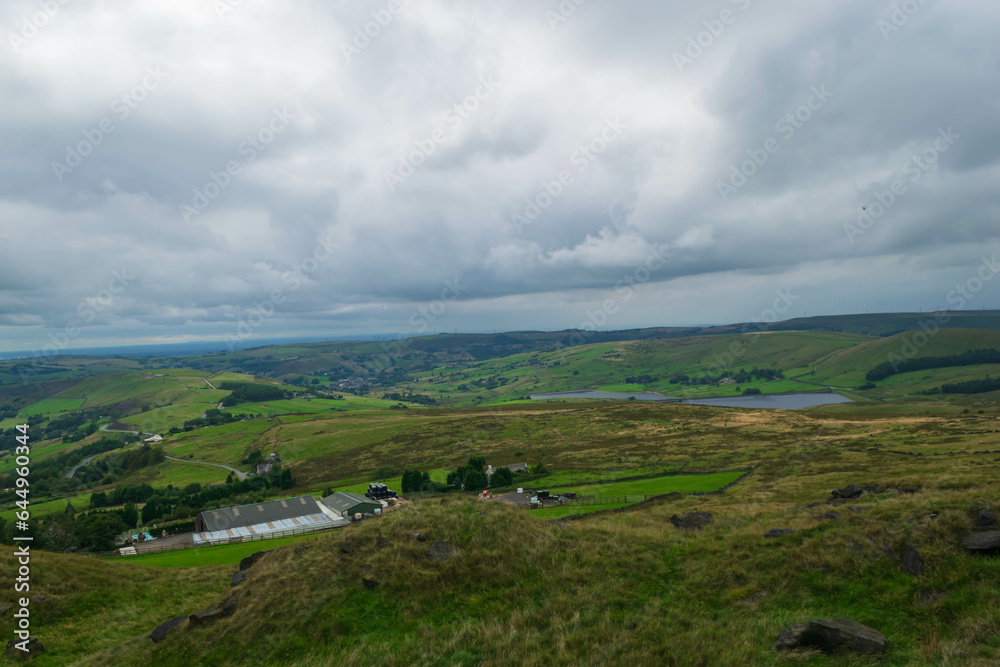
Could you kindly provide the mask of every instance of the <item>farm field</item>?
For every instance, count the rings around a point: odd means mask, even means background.
[[[23,417],[46,414],[44,415],[62,413],[81,408],[84,402],[83,399],[48,398],[31,405],[22,411]]]
[[[225,565],[238,565],[242,559],[256,552],[288,545],[308,544],[315,543],[318,533],[226,545],[206,546],[125,557],[113,560],[136,566],[164,568],[186,568]]]

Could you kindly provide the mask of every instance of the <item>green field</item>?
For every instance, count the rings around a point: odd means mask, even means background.
[[[24,409],[22,413],[25,417],[43,414],[53,414],[66,412],[83,407],[84,399],[47,398]]]
[[[132,565],[165,568],[183,568],[219,565],[236,565],[244,558],[254,553],[287,545],[314,542],[318,534],[307,534],[296,536],[279,538],[235,544],[208,546],[123,557],[115,559]]]

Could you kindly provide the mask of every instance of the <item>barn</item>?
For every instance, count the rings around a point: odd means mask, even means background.
[[[373,513],[375,509],[382,507],[380,501],[371,499],[358,494],[346,492],[338,492],[322,499],[321,503],[339,516],[348,517],[356,513]]]
[[[195,544],[237,541],[244,538],[257,539],[267,534],[287,531],[308,532],[346,525],[348,522],[319,503],[311,495],[297,497],[202,512],[196,519],[194,538]]]

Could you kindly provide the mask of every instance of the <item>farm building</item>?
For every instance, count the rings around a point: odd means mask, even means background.
[[[371,513],[377,508],[382,508],[381,501],[371,499],[358,494],[346,492],[338,492],[322,499],[321,503],[340,516],[347,517],[356,513]]]
[[[154,434],[154,435],[144,440],[145,443],[153,444],[161,442],[163,440],[162,436],[158,434]]]
[[[497,466],[497,468],[508,468],[512,473],[519,472],[529,472],[529,468],[527,463],[516,463],[502,466]],[[491,465],[487,467],[486,474],[488,480],[496,469]]]
[[[202,512],[196,519],[194,539],[195,544],[230,541],[241,538],[253,538],[257,536],[286,531],[308,532],[348,524],[345,520],[318,502],[310,495]]]

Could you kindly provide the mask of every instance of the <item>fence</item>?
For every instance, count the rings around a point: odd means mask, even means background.
[[[341,527],[341,524],[331,525],[321,525],[313,527],[307,527],[247,536],[239,536],[209,541],[197,545],[193,542],[161,546],[140,546],[135,555],[140,555],[192,548],[217,546],[267,540],[321,532]],[[129,557],[120,554],[119,549],[111,552],[85,554],[92,557],[110,558],[115,557]]]
[[[540,499],[541,504],[546,507],[558,506],[562,507],[567,506],[586,506],[620,504],[634,504],[646,501],[654,497],[653,495],[637,494],[631,495],[605,497],[599,497],[591,495],[583,496],[578,496],[574,499],[564,499],[558,502],[555,496],[545,499]]]

